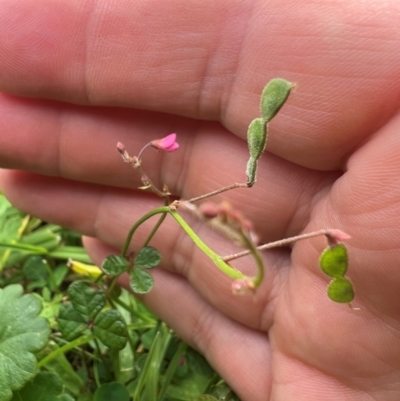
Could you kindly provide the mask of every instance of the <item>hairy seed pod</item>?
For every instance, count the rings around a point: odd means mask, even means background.
[[[251,158],[258,160],[261,155],[265,149],[266,145],[267,137],[267,128],[265,123],[262,118],[255,118],[250,124],[248,128],[247,136],[247,140],[250,154]]]
[[[267,124],[277,114],[286,101],[294,84],[285,80],[280,78],[277,78],[272,80],[264,87],[261,98],[260,106],[262,117]]]

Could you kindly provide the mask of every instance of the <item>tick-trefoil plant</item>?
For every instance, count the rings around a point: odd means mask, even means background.
[[[143,169],[142,160],[151,148],[161,152],[173,152],[179,149],[176,133],[148,142],[136,156],[130,156],[123,144],[117,143],[117,149],[125,162],[134,168],[141,177],[140,189],[152,191],[164,204],[148,212],[131,227],[120,254],[107,256],[100,269],[90,264],[90,260],[81,246],[64,246],[60,234],[62,229],[29,216],[22,216],[0,197],[0,243],[5,250],[0,255],[0,271],[5,270],[0,285],[0,307],[3,311],[2,322],[7,329],[0,343],[0,354],[7,356],[6,360],[19,361],[12,373],[5,376],[0,384],[0,401],[38,399],[44,395],[72,401],[71,393],[76,399],[109,399],[110,391],[119,400],[164,400],[170,387],[176,391],[176,383],[185,383],[178,398],[184,400],[201,400],[192,394],[186,394],[188,380],[198,384],[202,383],[197,392],[200,397],[203,392],[210,401],[210,386],[221,387],[215,381],[215,374],[203,385],[210,369],[203,358],[177,339],[165,324],[161,323],[126,291],[115,285],[119,275],[128,272],[133,293],[145,293],[151,290],[154,281],[148,270],[160,265],[161,255],[150,243],[166,216],[170,215],[195,244],[214,264],[221,272],[231,278],[232,293],[239,295],[257,292],[264,279],[262,252],[316,236],[325,236],[328,246],[322,251],[319,261],[320,269],[332,279],[327,286],[327,295],[332,301],[350,304],[354,297],[353,285],[346,276],[348,265],[347,249],[343,243],[351,237],[336,228],[324,229],[260,245],[252,222],[226,202],[216,203],[209,200],[215,195],[241,188],[251,189],[256,182],[258,161],[266,148],[269,123],[285,103],[294,85],[282,79],[274,79],[267,84],[262,93],[260,105],[261,115],[249,124],[247,139],[250,155],[246,168],[247,182],[234,183],[188,200],[170,200],[171,195],[167,186],[157,187]],[[230,240],[242,247],[242,251],[229,255],[220,255],[203,241],[183,215],[188,212],[204,221]],[[256,275],[247,276],[233,266],[237,259],[250,256],[256,267]],[[137,229],[145,222],[158,214],[158,220],[143,243],[138,244],[135,235]],[[41,295],[23,294],[23,286],[14,284],[19,280],[25,281],[28,291],[41,289]],[[71,366],[78,367],[86,374],[85,384]],[[55,263],[55,259],[71,259],[68,265]],[[0,361],[0,370],[8,371],[10,364]],[[84,280],[77,280],[74,273],[87,276]],[[65,280],[72,282],[65,294]],[[41,316],[41,300],[45,307]],[[63,384],[56,373],[65,378]],[[12,266],[22,265],[21,270]],[[62,394],[66,388],[69,394]]]
[[[263,90],[260,103],[261,117],[254,119],[249,125],[247,139],[250,155],[246,168],[247,182],[235,183],[188,200],[177,200],[170,202],[170,192],[165,184],[162,189],[157,188],[143,170],[142,159],[146,149],[153,148],[159,151],[172,152],[178,149],[177,135],[173,133],[161,139],[153,140],[143,147],[137,156],[130,156],[122,143],[117,143],[117,149],[124,160],[140,173],[143,186],[139,189],[152,191],[164,201],[164,205],[150,211],[134,224],[128,234],[120,255],[112,255],[106,258],[102,265],[103,275],[113,276],[110,286],[112,287],[118,275],[128,271],[130,278],[130,286],[135,293],[145,293],[150,291],[153,285],[153,279],[148,270],[158,265],[162,257],[155,248],[149,246],[150,241],[169,213],[203,253],[212,260],[217,268],[232,279],[231,287],[234,294],[243,294],[255,292],[264,279],[264,269],[261,251],[290,244],[302,240],[321,235],[326,237],[328,245],[321,255],[319,262],[321,270],[332,278],[327,287],[327,295],[331,300],[341,303],[350,303],[354,297],[353,285],[345,276],[348,264],[347,250],[343,242],[351,237],[337,229],[323,229],[270,243],[260,245],[252,223],[227,202],[219,204],[208,201],[197,206],[197,202],[221,193],[238,188],[251,188],[256,182],[258,161],[266,148],[268,133],[268,125],[286,101],[294,85],[286,80],[278,78],[270,81]],[[205,244],[195,231],[179,212],[182,210],[190,212],[207,222],[221,233],[245,249],[241,252],[230,255],[220,255]],[[160,215],[159,219],[136,255],[130,253],[130,244],[137,229],[146,221],[156,215]],[[255,276],[247,276],[232,266],[231,261],[251,254],[258,271]]]

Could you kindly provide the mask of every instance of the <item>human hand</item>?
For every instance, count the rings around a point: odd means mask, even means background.
[[[353,236],[347,244],[351,260],[348,273],[356,289],[355,310],[332,302],[324,295],[328,279],[318,270],[318,257],[325,244],[321,238],[298,242],[293,248],[265,252],[266,278],[254,297],[231,295],[230,279],[219,273],[172,221],[166,222],[153,241],[163,256],[163,268],[154,271],[156,286],[143,300],[183,338],[201,351],[244,401],[288,400],[398,400],[400,363],[399,240],[400,158],[400,119],[396,114],[400,104],[398,2],[370,3],[352,1],[332,3],[284,1],[272,4],[261,2],[211,2],[150,1],[117,3],[20,1],[0,1],[0,89],[7,94],[0,96],[0,158],[2,167],[25,171],[1,171],[1,189],[16,206],[44,219],[76,229],[89,237],[85,240],[88,251],[97,263],[120,247],[134,221],[160,202],[150,194],[136,190],[141,179],[121,161],[114,145],[121,140],[132,154],[150,140],[177,131],[181,149],[174,154],[145,159],[147,173],[159,183],[166,183],[173,194],[186,199],[243,179],[248,153],[244,140],[248,123],[257,116],[260,91],[270,78],[280,76],[297,84],[296,90],[271,126],[267,151],[259,162],[258,183],[251,189],[241,189],[223,196],[255,223],[262,243],[322,228],[339,228]],[[201,225],[197,232],[218,251],[229,253],[231,246]],[[234,262],[244,272],[254,271],[248,259]],[[145,230],[137,238],[145,239]]]

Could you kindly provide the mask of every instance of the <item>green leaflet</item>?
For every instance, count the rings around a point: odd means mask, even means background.
[[[12,392],[19,389],[29,380],[34,376],[36,368],[36,358],[34,354],[44,348],[47,343],[50,332],[49,325],[46,319],[37,316],[41,313],[41,302],[38,297],[28,294],[23,296],[23,288],[19,285],[10,285],[5,288],[0,290],[0,313],[1,319],[0,342],[0,401],[9,401],[12,397]]]

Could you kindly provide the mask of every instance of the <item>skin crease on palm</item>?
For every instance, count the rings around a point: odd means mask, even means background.
[[[280,77],[296,83],[296,89],[270,126],[268,149],[259,162],[258,183],[251,189],[240,189],[216,198],[228,200],[254,222],[263,243],[323,228],[338,228],[353,236],[347,243],[350,259],[348,275],[356,287],[355,310],[329,300],[325,293],[328,279],[318,268],[318,256],[326,245],[323,237],[299,242],[292,247],[265,252],[266,278],[254,297],[231,295],[231,280],[218,272],[170,218],[152,241],[163,256],[162,268],[154,270],[155,288],[142,299],[184,339],[201,351],[244,401],[362,401],[367,400],[396,401],[400,399],[400,116],[400,31],[398,25],[400,6],[399,0],[255,1],[231,0],[210,1],[162,0],[114,1],[40,0],[0,1],[0,175],[0,187],[15,206],[44,219],[76,229],[86,235],[85,245],[96,264],[120,248],[132,223],[162,201],[138,189],[140,177],[121,160],[114,146],[120,140],[132,155],[151,140],[177,131],[180,150],[171,154],[145,153],[144,168],[158,185],[166,183],[175,196],[187,199],[235,182],[245,181],[244,171],[248,155],[245,139],[248,122],[259,116],[258,103],[262,88],[271,78]],[[192,221],[201,238],[223,254],[232,252],[232,246],[198,222]],[[248,273],[255,271],[250,259],[236,260],[235,266]],[[133,243],[140,245],[151,227],[146,224]]]

